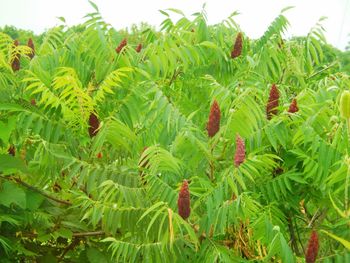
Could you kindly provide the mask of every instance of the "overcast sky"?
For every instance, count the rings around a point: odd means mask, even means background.
[[[247,35],[252,38],[257,38],[261,36],[268,26],[284,7],[295,5],[294,9],[288,10],[285,14],[291,24],[288,30],[288,36],[306,35],[323,15],[329,18],[321,23],[326,30],[325,34],[329,43],[343,50],[350,40],[350,0],[233,0],[127,0],[95,0],[105,21],[117,28],[122,28],[144,21],[156,26],[160,24],[164,17],[158,9],[175,8],[182,10],[189,17],[193,13],[201,10],[203,3],[207,2],[206,9],[210,25],[226,18],[234,11],[239,11],[240,15],[235,19]],[[37,33],[41,33],[46,29],[60,23],[56,17],[63,16],[69,25],[77,24],[83,21],[82,17],[87,13],[93,11],[87,0],[0,0],[0,26],[11,25],[25,29],[30,29]]]

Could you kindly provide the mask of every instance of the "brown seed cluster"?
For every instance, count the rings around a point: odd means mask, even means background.
[[[27,45],[30,49],[31,47],[31,53],[29,55],[30,59],[34,59],[33,58],[35,54],[35,48],[32,38],[29,38]]]
[[[236,167],[238,167],[244,162],[245,158],[245,144],[243,140],[238,133],[236,136],[236,151],[234,157],[234,163]]]
[[[243,41],[243,36],[241,32],[239,32],[236,37],[236,38],[233,49],[232,48],[231,54],[231,58],[233,59],[240,56],[242,51]]]
[[[184,180],[181,188],[179,194],[177,203],[178,205],[178,212],[180,216],[184,219],[187,219],[190,215],[191,210],[190,207],[190,194],[187,180]]]
[[[136,50],[137,53],[140,53],[142,49],[142,45],[143,44],[139,43],[135,50]]]
[[[209,119],[208,120],[207,127],[208,136],[211,137],[212,137],[219,131],[220,127],[220,122],[221,114],[219,106],[216,100],[215,99],[210,109]]]
[[[14,56],[14,58],[11,65],[12,69],[14,72],[19,70],[20,68],[20,54],[15,53]],[[19,44],[19,41],[17,40],[15,40],[13,44],[16,48]]]
[[[270,91],[268,102],[266,107],[266,111],[267,119],[269,120],[271,119],[273,115],[277,115],[278,111],[279,101],[279,97],[280,95],[277,86],[274,84],[273,84]]]
[[[319,248],[319,241],[317,232],[314,230],[313,230],[310,237],[305,257],[306,263],[314,263],[316,260]]]
[[[120,54],[120,53],[122,50],[127,44],[127,40],[125,37],[120,43],[116,49],[115,49],[118,54]]]
[[[91,113],[89,119],[89,129],[88,129],[90,137],[92,138],[93,137],[97,134],[98,130],[100,124],[98,119],[96,115],[93,113]]]
[[[299,111],[299,110],[296,99],[294,98],[291,103],[288,110],[289,113],[294,113]]]

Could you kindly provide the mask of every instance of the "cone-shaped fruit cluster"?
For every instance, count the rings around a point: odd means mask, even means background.
[[[125,37],[120,43],[116,49],[116,53],[117,51],[118,55],[127,44],[127,40]]]
[[[190,210],[191,212],[190,205],[190,194],[187,180],[184,180],[181,188],[179,193],[178,200],[177,205],[178,203],[178,212],[180,216],[184,219],[187,219],[190,215]]]
[[[30,52],[29,56],[31,60],[34,56],[35,54],[35,48],[32,38],[29,38],[27,45],[27,46],[31,48],[31,54]]]
[[[306,263],[314,263],[316,260],[319,248],[319,242],[318,235],[316,231],[312,231],[308,244],[308,245],[305,257]]]
[[[243,163],[245,159],[245,144],[242,138],[241,138],[238,133],[236,136],[236,150],[234,158],[234,163],[236,167],[239,167],[241,163]]]
[[[240,32],[239,32],[236,37],[236,38],[233,49],[231,52],[231,58],[233,59],[240,56],[242,51],[243,39],[242,33]]]
[[[289,113],[295,113],[299,111],[299,110],[296,99],[294,98],[291,103],[288,110]]]
[[[100,124],[98,119],[96,115],[93,113],[91,113],[89,119],[89,131],[88,129],[90,137],[94,137],[97,133],[98,132],[99,124]]]
[[[102,152],[99,152],[96,157],[99,159],[101,159],[103,156]]]
[[[274,84],[273,84],[270,91],[268,102],[266,107],[266,111],[267,119],[269,120],[271,119],[273,115],[277,115],[278,112],[279,98],[280,95],[277,86]]]
[[[207,130],[209,138],[210,137],[212,137],[219,131],[220,127],[220,120],[221,114],[219,106],[216,100],[215,99],[211,107],[208,121],[207,126]]]
[[[142,44],[141,43],[139,44],[138,45],[135,50],[136,50],[137,53],[140,53],[142,49]]]
[[[350,91],[346,91],[348,90],[344,91],[343,92],[340,99],[340,112],[342,117],[346,119],[349,119],[350,117]]]
[[[20,68],[20,54],[15,53],[14,56],[14,58],[11,65],[13,71],[18,71]],[[19,44],[19,41],[17,40],[15,40],[13,44],[16,48]]]

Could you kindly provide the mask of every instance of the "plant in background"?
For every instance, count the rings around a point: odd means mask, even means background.
[[[5,262],[249,262],[299,262],[316,259],[325,263],[349,261],[348,238],[349,217],[348,206],[349,164],[346,125],[338,120],[340,113],[347,121],[350,116],[348,89],[350,78],[332,58],[324,54],[325,43],[320,22],[306,37],[280,41],[289,25],[284,8],[259,39],[254,40],[236,35],[237,48],[241,37],[249,63],[235,63],[227,58],[227,47],[231,46],[231,33],[240,31],[233,15],[215,26],[207,25],[205,9],[195,14],[192,21],[184,16],[177,22],[172,21],[172,13],[179,15],[181,11],[170,9],[162,12],[167,15],[159,31],[146,24],[118,31],[104,21],[96,6],[91,2],[94,11],[86,16],[83,24],[74,27],[60,26],[49,29],[40,39],[33,35],[35,46],[35,59],[31,62],[25,54],[30,54],[30,46],[13,45],[13,39],[27,40],[30,34],[12,37],[0,32],[0,254]],[[267,100],[266,83],[278,83],[285,101],[292,101],[287,111],[295,112],[302,107],[297,119],[281,113],[274,121],[265,121],[278,113],[280,91],[273,84]],[[142,38],[142,60],[139,53],[122,51],[126,44],[136,48]],[[317,228],[323,233],[322,242],[317,243],[317,235],[305,233],[305,229]],[[12,61],[21,54],[21,72],[11,71]],[[116,50],[114,41],[128,35],[128,40],[122,41]],[[124,52],[122,56],[112,57],[114,51]],[[152,145],[141,152],[143,145]],[[292,99],[298,93],[298,101]]]

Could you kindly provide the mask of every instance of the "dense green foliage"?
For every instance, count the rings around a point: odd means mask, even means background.
[[[342,92],[350,89],[350,79],[332,52],[326,52],[322,28],[318,25],[304,38],[282,40],[282,34],[289,26],[283,10],[259,40],[250,40],[243,32],[242,52],[234,60],[230,56],[239,27],[234,20],[235,14],[215,26],[207,26],[205,11],[194,14],[190,21],[178,10],[161,11],[166,17],[159,33],[151,28],[120,32],[105,23],[95,6],[95,12],[87,15],[85,24],[71,28],[61,26],[50,29],[39,44],[34,38],[36,56],[30,61],[31,49],[24,45],[15,46],[9,35],[0,32],[0,246],[1,262],[247,262],[304,262],[306,248],[312,229],[316,230],[319,238],[318,258],[326,262],[349,262],[350,211],[349,206],[350,165],[350,139],[349,120],[340,116],[339,103]],[[186,221],[179,215],[177,204],[178,193],[184,179],[188,179],[192,213]],[[209,139],[206,129],[210,108],[215,99],[221,110],[220,130]],[[267,120],[266,109],[271,85],[276,83],[279,93],[278,113]],[[237,134],[241,135],[240,150],[244,140],[246,155],[243,163],[234,160]],[[100,125],[96,136],[89,136],[89,119],[92,113],[96,114]],[[11,64],[19,53],[21,69],[13,72]],[[114,50],[125,37],[129,41],[119,54]],[[300,109],[294,113],[287,112],[293,98]],[[175,24],[170,17],[172,11],[182,17]],[[142,42],[142,50],[138,53],[134,48]]]

